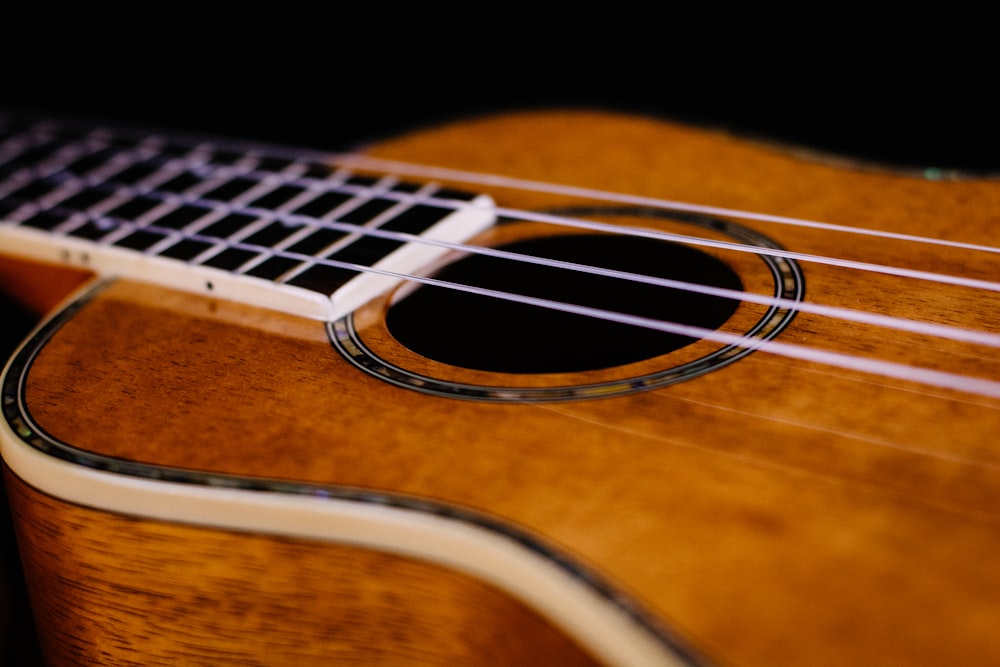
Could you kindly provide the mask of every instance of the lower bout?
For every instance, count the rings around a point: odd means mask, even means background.
[[[596,664],[590,656],[538,613],[492,586],[458,572],[412,558],[349,545],[191,526],[95,510],[58,500],[35,489],[7,470],[7,484],[28,586],[45,656],[51,664],[328,664],[332,662],[431,664]]]

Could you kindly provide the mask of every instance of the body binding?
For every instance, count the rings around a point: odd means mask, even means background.
[[[430,396],[360,372],[334,350],[323,327],[306,318],[119,279],[68,303],[6,372],[27,427],[10,418],[3,451],[38,618],[54,662],[89,661],[108,651],[123,663],[144,646],[155,654],[206,640],[185,621],[178,610],[202,594],[234,619],[205,655],[218,660],[272,621],[281,585],[299,586],[295,607],[319,620],[306,639],[283,625],[273,634],[316,649],[315,659],[463,661],[535,658],[578,662],[709,664],[980,664],[1000,655],[1000,573],[991,563],[998,541],[1000,401],[759,352],[689,381],[648,391],[582,401],[505,403]],[[891,231],[989,243],[1000,187],[990,181],[931,182],[908,175],[842,168],[721,135],[639,118],[550,112],[481,119],[407,136],[371,149],[376,156]],[[861,275],[836,266],[804,265],[809,298],[997,332],[997,295],[923,282],[907,291],[898,276]],[[927,338],[800,312],[777,340],[991,378],[1000,370],[995,349]],[[994,256],[887,240],[873,241],[759,220],[748,223],[791,250],[946,270],[986,281],[998,273]],[[388,360],[459,381],[536,386],[574,378],[519,377],[443,367],[397,346],[382,323],[393,295],[362,306],[354,321]],[[389,513],[393,530],[414,534],[411,548],[367,538],[379,521],[329,516],[317,524],[354,527],[324,537],[290,505],[348,501]],[[576,203],[579,197],[496,187],[486,192],[502,207],[548,211]],[[70,554],[76,573],[99,567],[114,604],[76,593],[63,559],[44,545],[49,535]],[[159,489],[148,504],[87,495],[85,477],[117,475],[124,487]],[[459,549],[446,561],[449,544],[487,545],[467,535],[482,530],[512,546],[517,557],[493,563]],[[171,600],[156,585],[156,571],[189,568],[198,584]],[[251,494],[256,508],[199,520],[197,507]],[[71,634],[70,607],[115,630],[83,637]],[[41,456],[86,469],[78,483],[42,472]],[[255,529],[254,521],[288,504],[289,530]],[[636,367],[671,364],[709,345],[702,341]],[[706,250],[740,269],[750,290],[764,280],[724,251]],[[503,226],[480,235],[480,243],[497,244],[522,231]],[[171,566],[203,540],[207,556]],[[342,610],[363,608],[369,618],[355,627]],[[736,330],[757,313],[746,306],[733,317]],[[396,655],[365,651],[385,641],[400,649]],[[451,544],[434,522],[461,528]],[[550,566],[554,588],[531,582]],[[151,638],[140,625],[165,626],[171,631]],[[517,570],[522,555],[543,569]],[[228,585],[240,594],[226,608]],[[594,605],[566,602],[579,593]],[[56,455],[45,441],[67,446]]]

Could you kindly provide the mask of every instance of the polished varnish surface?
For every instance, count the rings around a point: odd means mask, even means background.
[[[332,349],[322,326],[309,320],[121,280],[102,291],[43,348],[28,377],[26,406],[51,436],[100,455],[193,471],[344,486],[421,498],[487,515],[525,531],[602,575],[714,661],[735,665],[810,664],[985,664],[1000,658],[1000,569],[993,565],[1000,540],[999,402],[996,398],[758,352],[688,382],[612,398],[563,402],[504,403],[433,397],[361,373]],[[859,227],[986,244],[994,242],[1000,187],[992,181],[936,181],[797,156],[785,150],[653,121],[588,114],[539,113],[463,123],[398,139],[372,149],[377,156]],[[1000,330],[1000,297],[991,292],[804,262],[807,297],[813,302],[994,332]],[[990,379],[1000,377],[997,349],[799,313],[778,341]],[[1000,276],[996,255],[756,221],[748,224],[796,252],[995,280]],[[609,370],[524,376],[466,369],[422,358],[394,342],[384,323],[387,297],[365,306],[356,315],[359,330],[387,359],[445,379],[503,386],[603,380]],[[500,207],[550,209],[578,202],[566,196],[486,187]],[[672,364],[712,345],[703,340],[686,349],[635,363],[637,373]],[[130,533],[117,524],[113,532],[86,538],[129,552]],[[761,285],[748,260],[704,249],[738,268],[750,289]],[[744,305],[722,330],[743,331],[757,311]],[[21,514],[46,511],[15,482]],[[196,552],[199,536],[192,530],[183,549],[169,536],[162,548]],[[523,233],[502,228],[481,238],[488,244]],[[510,335],[531,339],[530,322],[515,322]],[[57,523],[77,509],[52,509]],[[435,583],[440,572],[413,575]],[[457,318],[427,326],[462,326]]]

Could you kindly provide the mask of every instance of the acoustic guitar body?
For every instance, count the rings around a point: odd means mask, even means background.
[[[989,664],[1000,660],[1000,407],[996,335],[1000,330],[1000,257],[984,247],[996,242],[1000,183],[873,170],[661,121],[584,112],[534,112],[479,119],[413,134],[371,148],[367,156],[457,170],[427,173],[436,181],[492,198],[498,220],[471,237],[476,246],[530,254],[542,247],[572,247],[559,261],[599,264],[603,249],[621,259],[610,270],[644,272],[763,297],[742,302],[708,295],[696,303],[611,278],[581,285],[583,307],[606,310],[626,301],[639,318],[676,320],[707,335],[588,324],[579,312],[550,318],[537,303],[508,308],[504,298],[435,296],[431,285],[406,280],[331,321],[275,309],[88,266],[84,257],[2,249],[5,286],[41,311],[64,299],[5,370],[3,452],[24,567],[46,658],[53,664],[549,664],[892,665]],[[455,266],[507,280],[506,271],[453,247],[416,276],[456,281]],[[622,246],[607,225],[667,235]],[[599,223],[599,228],[552,224],[538,215]],[[523,280],[530,290],[553,281],[545,269]],[[967,246],[925,243],[893,234],[948,240]],[[506,177],[462,183],[460,172]],[[374,161],[353,168],[374,174]]]

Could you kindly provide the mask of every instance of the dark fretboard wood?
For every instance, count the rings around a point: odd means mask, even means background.
[[[140,278],[324,319],[345,313],[392,284],[392,278],[363,271],[367,268],[403,275],[415,271],[444,252],[438,247],[422,244],[414,236],[459,243],[493,222],[489,198],[400,181],[393,177],[373,178],[333,167],[331,156],[204,142],[192,139],[101,129],[85,131],[47,121],[30,123],[0,116],[0,235],[6,246],[30,257],[85,266],[118,275]]]

